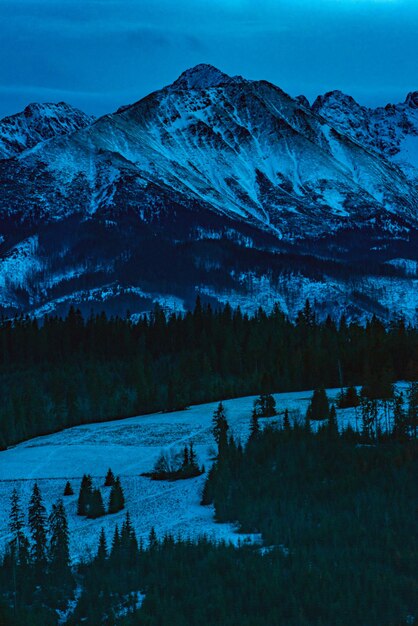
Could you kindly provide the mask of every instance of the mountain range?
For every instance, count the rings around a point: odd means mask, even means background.
[[[360,105],[351,97],[335,90],[318,97],[311,105],[304,96],[293,98],[269,82],[228,76],[210,65],[199,65],[183,73],[173,84],[97,120],[66,104],[31,104],[21,113],[0,120],[0,309],[4,314],[64,312],[72,302],[87,313],[91,310],[137,314],[151,309],[156,302],[175,311],[190,307],[199,292],[206,300],[230,302],[247,310],[276,303],[293,318],[309,297],[320,316],[345,314],[361,321],[373,313],[387,320],[399,314],[415,322],[418,300],[418,91],[408,94],[404,103],[371,109]]]

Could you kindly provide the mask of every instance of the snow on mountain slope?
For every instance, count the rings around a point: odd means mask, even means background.
[[[255,309],[258,305],[238,277],[254,272],[260,281],[271,266],[277,266],[276,253],[306,254],[328,262],[327,272],[309,272],[303,259],[303,278],[317,285],[332,281],[332,263],[361,262],[365,276],[370,262],[375,276],[390,258],[417,258],[418,189],[414,182],[416,94],[410,94],[405,103],[394,108],[376,109],[372,134],[368,135],[372,113],[336,91],[317,100],[312,108],[304,97],[294,99],[270,83],[228,76],[210,65],[199,65],[183,73],[174,83],[93,122],[83,118],[77,131],[73,125],[39,135],[37,145],[23,143],[14,158],[0,160],[0,256],[6,258],[21,242],[38,236],[33,268],[39,269],[24,274],[24,280],[10,279],[11,264],[3,265],[3,284],[0,288],[0,304],[9,303],[12,310],[50,310],[50,306],[82,297],[86,302],[101,290],[107,293],[111,284],[120,292],[144,293],[187,302],[197,290],[215,295],[231,293],[233,299],[242,296]],[[346,277],[333,282],[331,310],[335,310],[334,296],[340,303],[348,296],[352,310],[370,312],[375,304],[358,299]],[[411,311],[418,303],[411,280],[404,286]],[[292,260],[292,271],[282,268],[283,280],[294,281],[301,271]],[[402,274],[401,265],[381,270],[385,281],[390,272]],[[5,284],[21,286],[27,293],[6,291]],[[286,295],[285,310],[293,311],[292,300]],[[366,300],[375,291],[370,281]]]
[[[92,123],[94,118],[71,106],[64,102],[57,103],[35,103],[28,105],[22,112],[0,119],[0,159],[12,157],[37,144],[54,137],[71,133]]]
[[[22,175],[17,181],[12,171],[13,187],[28,186],[25,178],[43,173],[39,186],[35,184],[37,205],[41,202],[45,214],[52,218],[72,210],[74,194],[84,199],[81,209],[87,214],[118,205],[118,190],[129,185],[144,190],[152,183],[159,189],[169,189],[183,202],[198,202],[215,211],[243,219],[272,232],[280,239],[331,231],[351,220],[370,220],[375,213],[416,221],[417,195],[399,171],[353,142],[282,91],[265,81],[248,81],[237,77],[230,79],[214,68],[199,66],[186,72],[172,85],[110,115],[102,117],[92,125],[73,134],[50,141],[21,156],[14,169]],[[29,205],[34,194],[27,188]],[[10,175],[9,168],[5,168],[6,180]],[[57,203],[57,186],[60,192]]]
[[[400,167],[405,174],[414,181],[418,183],[418,92],[409,93],[404,103],[371,109],[360,105],[350,96],[338,91],[333,91],[318,97],[312,105],[312,110],[326,119],[331,125],[363,146],[377,152]]]

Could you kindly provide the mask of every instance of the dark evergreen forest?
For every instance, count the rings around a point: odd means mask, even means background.
[[[251,394],[362,384],[377,388],[398,379],[418,380],[418,329],[408,326],[400,318],[387,328],[374,316],[365,326],[329,318],[324,323],[318,323],[308,302],[293,323],[276,306],[270,314],[259,309],[252,317],[228,306],[215,310],[198,299],[194,310],[183,315],[167,314],[160,308],[136,321],[103,315],[93,315],[86,319],[73,307],[65,318],[47,316],[41,321],[27,317],[0,322],[0,448],[28,438],[85,422],[109,420],[153,411],[181,409],[190,404]]]

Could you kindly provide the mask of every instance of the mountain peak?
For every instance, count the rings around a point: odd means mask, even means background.
[[[203,89],[211,87],[215,87],[224,84],[234,82],[240,77],[231,77],[215,67],[209,64],[199,64],[183,72],[177,80],[172,85],[173,88],[189,89]]]
[[[359,106],[352,96],[345,94],[339,90],[334,90],[326,93],[317,97],[312,106],[313,111],[316,112],[321,109],[325,107],[333,107],[337,106],[339,107],[343,106],[349,108],[358,108]]]
[[[408,94],[405,102],[409,107],[414,108],[418,108],[418,91],[414,91],[409,93]]]
[[[35,103],[28,104],[23,111],[4,118],[0,120],[0,159],[14,156],[46,140],[71,133],[87,126],[93,122],[94,118],[64,102],[54,103]]]

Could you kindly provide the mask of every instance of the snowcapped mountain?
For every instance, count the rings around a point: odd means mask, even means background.
[[[51,138],[71,133],[92,123],[94,118],[63,102],[57,104],[51,103],[41,104],[37,103],[29,104],[22,112],[7,117],[0,120],[0,158],[8,158],[18,154],[29,148],[33,147],[37,144]]]
[[[312,109],[316,114],[320,114],[337,129],[365,147],[374,151],[400,167],[406,176],[418,182],[418,92],[412,92],[407,95],[405,102],[397,105],[389,104],[384,107],[372,109],[359,105],[353,98],[338,91],[333,91],[317,98],[313,104]]]
[[[403,292],[408,316],[415,316],[415,277],[402,271],[402,263],[390,263],[394,259],[417,260],[418,222],[417,151],[417,93],[410,94],[404,104],[371,111],[337,91],[318,98],[311,108],[305,97],[294,99],[270,83],[229,76],[206,64],[184,72],[173,84],[94,122],[66,105],[56,105],[62,114],[38,113],[44,124],[28,123],[25,142],[21,131],[0,132],[14,148],[13,157],[0,161],[2,188],[0,199],[1,230],[0,299],[4,308],[46,311],[73,300],[88,303],[113,301],[115,310],[148,308],[154,300],[180,307],[194,299],[196,289],[218,300],[228,299],[250,308],[277,299],[291,316],[307,296],[313,298],[322,314],[347,308],[356,316],[373,311],[387,317],[394,310],[392,294]],[[5,119],[0,128],[12,128]],[[17,277],[9,268],[20,268]]]

